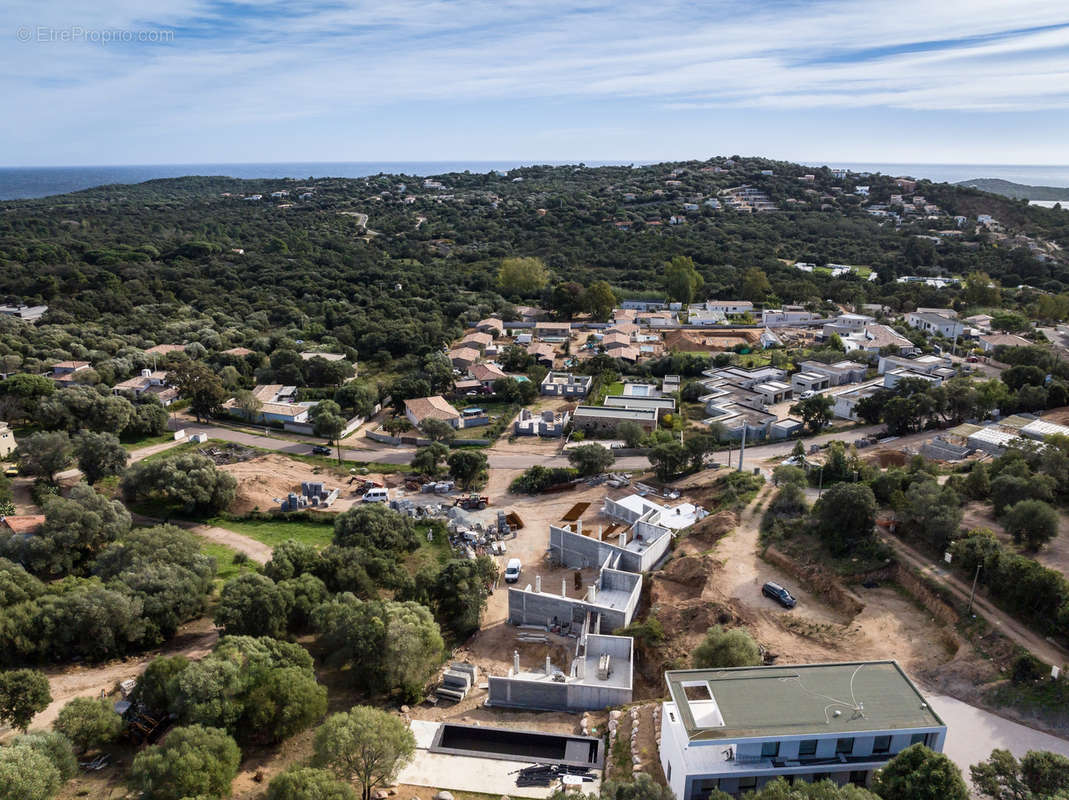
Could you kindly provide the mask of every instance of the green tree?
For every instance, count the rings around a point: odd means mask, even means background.
[[[359,504],[335,517],[333,543],[340,547],[359,547],[374,551],[390,553],[415,550],[419,545],[419,537],[412,519],[389,508],[384,504]]]
[[[460,639],[466,638],[479,628],[481,612],[485,606],[490,587],[498,574],[498,569],[493,560],[486,556],[480,556],[476,560],[454,559],[447,562],[436,576],[432,592],[438,618]]]
[[[18,445],[18,454],[22,471],[28,474],[46,478],[49,482],[54,483],[56,473],[65,469],[70,465],[73,455],[73,446],[66,431],[43,431],[31,434],[20,441]]]
[[[831,421],[834,402],[830,396],[818,393],[795,404],[790,407],[790,414],[799,415],[812,433],[819,433]]]
[[[224,798],[230,795],[231,784],[237,773],[240,760],[240,752],[236,743],[225,731],[210,727],[192,725],[173,729],[160,744],[149,747],[136,756],[130,769],[128,780],[131,786],[153,800],[183,800],[187,798]]]
[[[625,421],[618,424],[616,432],[617,436],[622,439],[629,448],[635,448],[640,446],[645,436],[645,432],[640,425],[631,421]]]
[[[429,446],[418,449],[412,458],[411,465],[414,471],[432,476],[438,475],[441,463],[448,457],[450,451],[447,446],[438,442],[434,442]]]
[[[759,267],[750,267],[745,270],[742,277],[741,288],[741,293],[744,298],[756,302],[763,300],[772,290],[771,285],[765,273]]]
[[[434,443],[442,443],[447,444],[456,438],[456,430],[445,420],[429,417],[421,422],[419,426],[422,433]]]
[[[842,555],[853,552],[873,541],[877,507],[873,492],[867,485],[858,483],[836,483],[826,490],[813,506],[813,517],[816,529],[832,552]]]
[[[807,483],[807,474],[806,470],[800,467],[786,464],[782,464],[773,468],[773,483],[778,486],[792,484],[804,487]]]
[[[762,662],[758,645],[746,631],[740,628],[727,630],[718,625],[708,629],[704,639],[693,652],[692,659],[694,668],[715,668],[755,666]]]
[[[873,782],[873,790],[884,800],[968,800],[969,792],[958,768],[945,754],[934,752],[922,744],[914,744],[901,751],[876,773]]]
[[[498,273],[498,284],[503,293],[523,297],[529,297],[534,295],[545,287],[548,283],[549,275],[541,259],[533,257],[510,257],[502,260]]]
[[[78,762],[70,741],[61,733],[54,731],[37,731],[15,737],[11,745],[16,748],[23,747],[30,749],[47,757],[52,766],[56,768],[62,781],[66,781],[74,777],[78,772]],[[0,792],[0,797],[6,796]]]
[[[45,754],[32,747],[1,747],[0,752],[0,800],[51,800],[63,782],[59,771]]]
[[[214,618],[215,622],[224,629],[226,635],[268,636],[277,638],[285,631],[290,611],[286,594],[268,577],[254,573],[245,573],[227,582],[223,587]]]
[[[582,476],[596,475],[607,471],[615,461],[615,456],[611,451],[599,444],[582,444],[581,446],[568,450],[568,461],[578,472]]]
[[[664,275],[665,289],[670,299],[686,304],[692,303],[698,291],[704,284],[704,280],[695,268],[693,260],[686,256],[674,256],[664,267]]]
[[[25,732],[34,716],[48,706],[52,699],[48,679],[43,673],[30,669],[23,668],[0,672],[0,721],[9,724],[15,729]]]
[[[607,321],[619,300],[609,283],[603,280],[599,280],[591,283],[582,295],[582,308],[596,321]]]
[[[340,444],[340,438],[346,422],[337,403],[331,400],[323,400],[312,407],[309,416],[312,421],[315,435],[326,439],[328,446],[333,444],[337,446],[338,463],[342,464]]]
[[[193,361],[187,361],[178,363],[167,376],[167,383],[176,387],[181,397],[190,401],[189,407],[199,422],[222,413],[222,406],[229,396],[218,375],[206,364]]]
[[[977,500],[984,500],[988,499],[991,489],[990,474],[987,465],[982,462],[976,461],[973,465],[964,481],[964,491],[970,499]]]
[[[236,480],[230,473],[217,469],[211,458],[195,453],[182,453],[155,460],[138,462],[128,469],[120,483],[124,497],[129,502],[149,500],[180,504],[188,512],[210,512],[224,509],[232,503],[236,494]]]
[[[994,749],[987,760],[970,767],[971,781],[977,793],[990,800],[1053,800],[1065,796],[1064,792],[1069,786],[1069,760],[1064,756],[1045,751],[1030,751],[1019,761],[1008,750]]]
[[[690,436],[684,441],[684,445],[690,458],[691,464],[691,468],[696,471],[702,469],[704,465],[706,456],[716,450],[718,443],[717,438],[711,435],[698,433]]]
[[[352,380],[345,383],[334,392],[334,402],[338,404],[340,408],[348,410],[352,416],[367,418],[372,415],[377,399],[377,393],[368,385],[356,380]]]
[[[348,784],[327,770],[307,767],[296,767],[281,773],[271,780],[265,800],[356,800],[356,794]]]
[[[447,460],[450,475],[462,488],[470,490],[476,488],[484,483],[487,478],[487,471],[488,463],[487,458],[483,453],[471,450],[459,450],[450,454]]]
[[[68,497],[53,496],[44,503],[45,520],[38,534],[32,540],[12,541],[11,544],[22,548],[18,558],[29,569],[36,573],[62,576],[80,568],[92,559],[117,537],[129,532],[131,525],[130,514],[120,502],[111,500],[83,483],[73,486]]]
[[[243,389],[235,392],[233,399],[235,408],[237,408],[245,419],[251,422],[255,422],[259,420],[263,404],[261,400],[250,390]]]
[[[1045,544],[1054,539],[1058,532],[1059,517],[1055,509],[1041,500],[1027,499],[1016,503],[1008,508],[1003,519],[1003,526],[1011,535],[1016,543],[1025,545],[1027,549],[1033,552],[1037,551]]]
[[[113,741],[122,730],[123,720],[114,709],[110,700],[98,698],[78,697],[68,702],[60,711],[56,720],[53,724],[54,729],[66,737],[83,753]]]
[[[127,451],[113,433],[94,433],[86,431],[76,436],[73,441],[73,449],[80,469],[90,485],[107,476],[120,475],[125,470],[129,456]]]
[[[308,728],[323,717],[327,709],[327,690],[317,682],[312,670],[291,666],[269,669],[247,692],[244,702],[244,712],[240,724],[242,738],[273,742],[282,741]]]
[[[929,479],[913,483],[906,492],[901,507],[897,509],[900,527],[907,533],[923,539],[940,553],[959,533],[962,517],[960,499],[950,486],[940,486],[935,480]]]
[[[657,444],[651,448],[648,457],[658,479],[663,482],[669,481],[686,468],[689,458],[689,454],[685,446],[680,442],[674,440]]]
[[[360,785],[362,800],[370,800],[372,791],[377,787],[387,785],[395,779],[399,770],[412,759],[415,749],[415,738],[402,719],[371,707],[355,706],[347,713],[331,715],[315,734],[314,747],[316,764],[328,768],[344,780],[355,780]]]

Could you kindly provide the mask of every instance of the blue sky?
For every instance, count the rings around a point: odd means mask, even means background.
[[[1069,164],[1069,4],[1064,0],[817,0],[707,0],[703,2],[387,0],[383,2],[156,0],[101,0],[96,2],[1,0],[9,40],[0,50],[0,89],[12,114],[0,129],[0,163],[8,166],[296,161],[463,160],[662,160],[739,153],[809,161]],[[126,31],[133,41],[62,41],[78,28],[89,33]],[[171,42],[135,41],[142,32],[174,31]]]

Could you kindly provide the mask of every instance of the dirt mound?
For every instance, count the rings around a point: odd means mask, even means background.
[[[733,627],[739,624],[740,618],[730,606],[703,600],[695,600],[690,602],[682,603],[671,606],[661,606],[656,609],[656,616],[666,631],[681,633],[703,634],[713,625],[722,625]]]
[[[716,567],[716,562],[708,556],[684,556],[672,560],[657,574],[658,578],[676,583],[695,590],[698,595],[706,585],[711,571]]]
[[[693,525],[680,540],[679,545],[683,552],[702,552],[712,549],[718,541],[735,528],[738,524],[738,517],[735,512],[725,510],[709,516]]]

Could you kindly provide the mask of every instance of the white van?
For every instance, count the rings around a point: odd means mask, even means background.
[[[365,493],[361,498],[361,502],[366,503],[388,503],[390,499],[389,494],[389,490],[386,488],[372,488]]]
[[[504,575],[506,583],[515,583],[519,580],[521,569],[521,561],[517,558],[513,558],[508,561]]]

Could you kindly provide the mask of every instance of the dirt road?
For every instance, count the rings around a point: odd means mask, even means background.
[[[228,529],[191,522],[183,520],[171,519],[165,522],[182,528],[211,541],[225,546],[237,551],[246,553],[252,561],[262,565],[268,562],[272,556],[273,549],[269,546],[252,538]],[[142,525],[155,525],[164,524],[165,520],[138,514],[132,514],[135,524]]]
[[[1031,630],[992,604],[989,600],[977,593],[973,602],[973,612],[981,616],[998,631],[1048,664],[1061,666],[1069,661],[1069,652]],[[963,603],[968,603],[971,586],[894,536],[884,536],[883,540],[895,549],[897,555],[906,563],[917,568],[927,576],[944,587]]]
[[[49,679],[52,701],[46,709],[35,716],[30,726],[31,730],[49,729],[66,703],[76,697],[95,697],[100,695],[102,690],[110,694],[120,682],[140,675],[151,661],[160,656],[183,655],[192,659],[198,659],[210,652],[218,638],[218,633],[210,619],[201,618],[182,627],[174,638],[160,649],[131,658],[92,666],[68,665],[43,669]],[[0,732],[0,739],[9,737],[12,732],[4,727]]]

